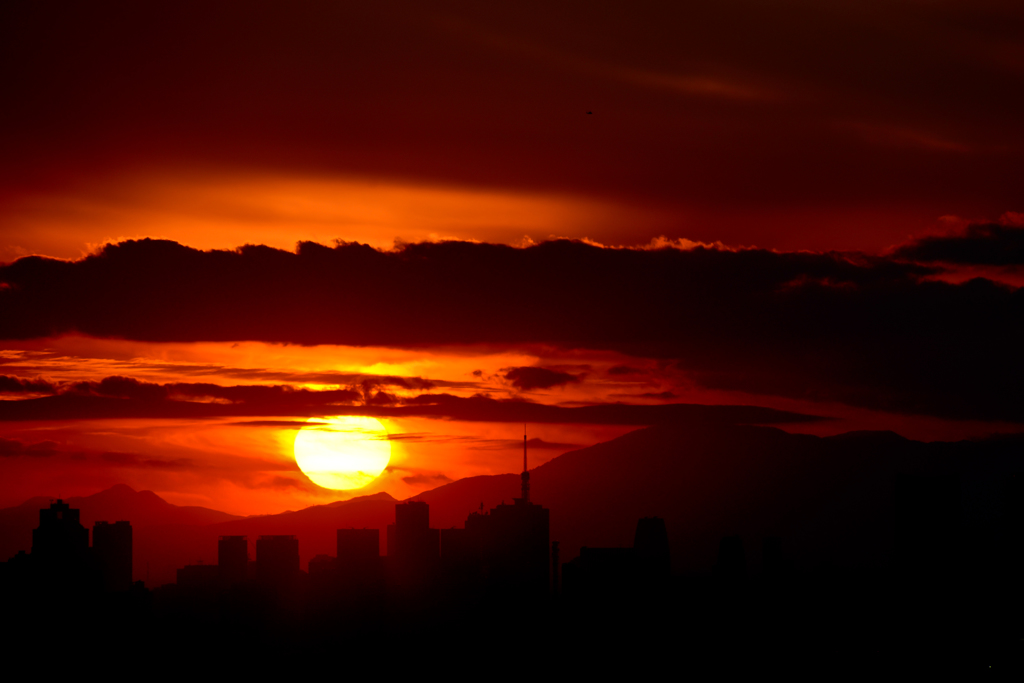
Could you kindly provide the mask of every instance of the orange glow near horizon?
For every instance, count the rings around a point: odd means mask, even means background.
[[[31,254],[76,259],[106,243],[147,237],[171,239],[198,249],[231,249],[247,244],[261,244],[291,251],[300,240],[330,244],[336,239],[365,243],[380,249],[391,249],[396,242],[434,241],[443,239],[476,240],[515,244],[557,236],[600,238],[622,225],[643,226],[654,236],[679,224],[679,216],[661,211],[600,199],[553,193],[432,185],[393,179],[259,174],[248,172],[192,172],[107,177],[54,191],[8,199],[3,209],[6,224],[0,232],[0,263]]]
[[[931,233],[950,217],[939,218],[928,208],[912,204],[857,206],[717,206],[656,204],[649,201],[548,191],[432,184],[403,178],[271,173],[234,169],[182,169],[158,172],[141,169],[83,179],[74,184],[0,197],[0,264],[33,254],[75,260],[109,243],[142,238],[169,239],[197,249],[232,249],[251,243],[292,251],[300,240],[329,244],[339,239],[360,242],[385,251],[402,242],[462,240],[521,245],[553,238],[587,239],[610,246],[643,246],[660,237],[676,240],[783,249],[829,249],[881,251],[914,235]]]
[[[315,390],[359,389],[361,378],[394,383],[380,388],[402,399],[432,393],[523,400],[566,406],[618,402],[657,404],[665,402],[756,405],[835,418],[824,422],[781,425],[786,431],[830,435],[858,429],[892,429],[910,438],[952,440],[1020,429],[1012,425],[898,415],[840,405],[700,388],[673,367],[609,352],[565,351],[549,348],[515,350],[486,347],[412,349],[244,343],[152,343],[70,336],[24,342],[6,342],[0,353],[3,374],[61,382],[95,381],[115,375],[156,383],[209,383],[223,386],[276,385]],[[306,425],[307,415],[176,419],[147,418],[9,422],[1,424],[0,438],[44,445],[56,453],[47,457],[8,457],[0,459],[0,507],[16,505],[33,495],[64,496],[88,495],[118,483],[153,491],[174,504],[203,506],[237,514],[268,514],[383,492],[401,500],[465,477],[517,472],[521,464],[522,424],[436,416],[410,416],[385,419],[391,456],[382,473],[360,489],[332,490],[303,474],[293,453],[297,430]],[[533,468],[565,452],[606,441],[638,428],[626,425],[568,424],[529,424],[529,437],[540,441],[529,457]],[[504,376],[508,367],[551,366],[580,380],[548,388],[518,388]],[[611,367],[633,365],[645,374],[610,373]]]

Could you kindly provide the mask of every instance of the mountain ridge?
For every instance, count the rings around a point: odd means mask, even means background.
[[[610,441],[566,452],[531,470],[531,499],[551,510],[551,539],[561,541],[562,560],[571,560],[582,546],[631,546],[637,518],[656,515],[666,520],[675,572],[705,573],[711,570],[722,535],[740,534],[746,541],[752,568],[758,565],[760,544],[768,535],[782,538],[795,565],[807,568],[822,562],[883,566],[892,551],[896,477],[902,474],[953,474],[965,481],[964,496],[998,496],[1003,475],[1022,471],[1016,441],[941,442],[922,443],[884,432],[856,433],[844,438],[791,434],[773,427],[662,424],[630,432]],[[377,528],[384,552],[386,525],[393,523],[396,500],[385,492],[271,515],[240,517],[205,510],[224,516],[198,524],[193,514],[135,528],[135,574],[154,585],[174,581],[174,569],[193,562],[215,563],[219,535],[247,535],[252,558],[255,538],[266,533],[298,535],[303,565],[318,553],[335,554],[336,529],[348,527]],[[489,509],[520,495],[520,477],[516,473],[463,478],[411,497],[429,504],[432,528],[462,527],[470,512]],[[38,513],[24,505],[0,511],[0,537],[5,536],[4,517],[14,509],[34,516],[25,526],[23,550],[29,548]],[[148,499],[126,486],[101,496]],[[968,511],[999,509],[987,499],[984,505],[964,504]],[[177,508],[151,493],[160,509]]]

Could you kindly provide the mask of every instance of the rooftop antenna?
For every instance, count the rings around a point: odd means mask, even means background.
[[[530,487],[529,482],[529,476],[527,460],[527,443],[526,426],[524,423],[524,439],[523,443],[524,447],[523,456],[523,471],[521,475],[522,485],[522,492],[521,496],[524,503],[529,503],[529,491]]]

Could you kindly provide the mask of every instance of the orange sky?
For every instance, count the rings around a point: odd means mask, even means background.
[[[463,396],[482,395],[568,405],[610,401],[637,403],[693,402],[713,404],[753,404],[838,418],[824,423],[786,426],[789,431],[830,435],[856,429],[896,429],[908,437],[930,439],[986,435],[1005,425],[902,416],[840,405],[701,389],[665,365],[605,352],[562,352],[548,348],[511,352],[479,347],[423,349],[288,345],[257,343],[150,343],[68,336],[30,342],[6,342],[0,356],[4,374],[66,383],[122,375],[156,383],[205,382],[227,386],[292,384],[318,390],[339,388],[326,379],[303,381],[304,376],[327,373],[351,373],[428,379],[446,383],[445,392]],[[0,506],[14,505],[30,495],[85,495],[119,482],[155,491],[170,502],[205,506],[238,514],[266,514],[383,490],[400,499],[462,477],[518,471],[520,466],[523,425],[416,417],[382,420],[393,440],[392,462],[385,474],[367,488],[349,492],[332,491],[315,486],[297,468],[292,451],[295,429],[302,422],[289,415],[182,420],[178,419],[122,419],[4,423],[1,436],[29,443],[54,442],[58,454],[47,458],[0,458]],[[607,440],[636,428],[622,425],[530,424],[529,437],[549,444],[530,453],[535,466],[565,451]],[[534,366],[554,367],[580,376],[583,381],[549,389],[519,390],[502,377],[505,367]],[[608,374],[609,369],[626,364],[662,370],[646,376]],[[411,396],[418,392],[391,387],[390,391]],[[671,390],[671,397],[642,397]]]
[[[106,243],[146,237],[173,239],[200,249],[231,249],[244,244],[261,244],[289,250],[301,239],[328,244],[339,238],[386,249],[398,242],[450,239],[525,244],[561,236],[616,246],[640,246],[659,238],[787,249],[864,249],[877,252],[913,237],[948,227],[957,217],[942,218],[927,207],[887,202],[841,208],[814,205],[765,207],[722,206],[710,209],[699,202],[635,201],[615,196],[469,185],[443,185],[411,179],[331,174],[290,174],[242,169],[140,169],[127,172],[98,173],[64,184],[0,196],[0,263],[33,254],[76,259]]]

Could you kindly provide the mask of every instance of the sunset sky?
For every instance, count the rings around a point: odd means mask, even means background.
[[[518,471],[525,422],[534,463],[673,417],[676,403],[752,405],[779,410],[770,421],[789,431],[822,434],[885,428],[922,440],[979,438],[1024,427],[1024,127],[1024,7],[1019,2],[946,0],[487,3],[179,2],[7,3],[0,12],[0,426],[0,508],[40,495],[87,495],[117,483],[154,491],[169,501],[244,514],[272,513],[384,490],[400,499],[462,477]],[[389,469],[363,490],[333,491],[314,485],[296,466],[291,443],[306,420],[339,415],[378,416],[393,446]]]

